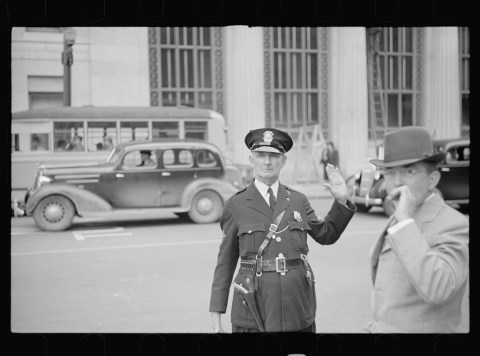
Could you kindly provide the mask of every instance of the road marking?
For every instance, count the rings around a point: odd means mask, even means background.
[[[147,244],[143,244],[112,246],[102,247],[70,249],[52,250],[25,252],[11,253],[11,256],[18,256],[41,255],[50,254],[84,252],[88,252],[106,250],[115,250],[135,248],[158,247],[173,246],[188,245],[205,244],[216,243],[220,245],[221,239],[217,239],[213,240],[193,241],[177,242],[163,243]]]
[[[221,244],[221,238],[218,239],[206,240],[195,240],[179,242],[169,242],[146,244],[134,244],[114,246],[69,249],[55,250],[34,251],[30,252],[23,252],[11,253],[11,257],[22,256],[42,255],[53,254],[67,253],[86,252],[101,251],[110,250],[117,250],[139,248],[164,247],[171,247],[189,245],[216,244]],[[370,230],[368,231],[360,231],[344,232],[344,235],[364,235],[379,234],[379,230]]]
[[[104,237],[115,236],[128,236],[132,235],[132,232],[123,232],[125,228],[121,227],[117,227],[110,229],[88,230],[82,230],[72,231],[74,238],[80,241],[82,241],[86,239],[87,238]]]

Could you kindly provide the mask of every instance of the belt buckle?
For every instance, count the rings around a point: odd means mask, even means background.
[[[269,231],[273,232],[274,234],[277,230],[278,228],[278,225],[272,223],[271,225],[270,223]]]
[[[285,275],[286,271],[287,273],[286,264],[286,260],[283,254],[281,252],[278,257],[275,258],[276,268],[276,272],[281,273],[281,275]]]

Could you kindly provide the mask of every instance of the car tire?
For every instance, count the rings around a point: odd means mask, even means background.
[[[188,215],[194,223],[210,223],[218,221],[221,215],[223,207],[223,202],[221,197],[215,192],[211,190],[202,190],[195,195],[192,200],[190,212],[189,210]]]
[[[75,214],[75,208],[72,202],[67,198],[61,195],[50,195],[41,200],[36,207],[33,213],[33,218],[38,227],[39,227],[43,230],[50,231],[60,231],[68,229],[71,225]]]

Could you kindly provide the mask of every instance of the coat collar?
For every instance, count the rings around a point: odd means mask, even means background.
[[[284,186],[280,182],[279,184],[277,196],[277,201],[273,215],[269,206],[258,190],[253,182],[247,187],[246,192],[245,198],[248,202],[250,207],[251,208],[263,214],[273,221],[276,216],[277,216],[289,206],[289,195],[287,191]]]

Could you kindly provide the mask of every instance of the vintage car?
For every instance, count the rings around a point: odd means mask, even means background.
[[[446,158],[439,166],[441,177],[440,181],[436,188],[437,191],[447,203],[464,212],[468,212],[469,200],[469,176],[470,154],[470,140],[467,138],[460,138],[456,139],[433,140],[435,152],[442,151],[446,153]],[[390,199],[385,199],[387,195],[385,185],[382,169],[376,167],[369,163],[365,163],[363,169],[347,180],[347,184],[351,198],[357,207],[358,211],[368,212],[374,206],[381,206],[388,217],[394,212],[394,207]]]
[[[107,216],[117,213],[127,215],[137,213],[139,209],[150,210],[155,209],[172,212],[183,218],[187,217],[196,223],[210,223],[219,220],[224,202],[243,187],[240,169],[231,164],[227,165],[220,151],[215,145],[199,140],[163,140],[134,141],[118,145],[105,163],[60,165],[39,165],[33,186],[28,189],[25,199],[26,215],[32,216],[37,226],[44,230],[53,231],[65,230],[70,227],[75,216]]]

